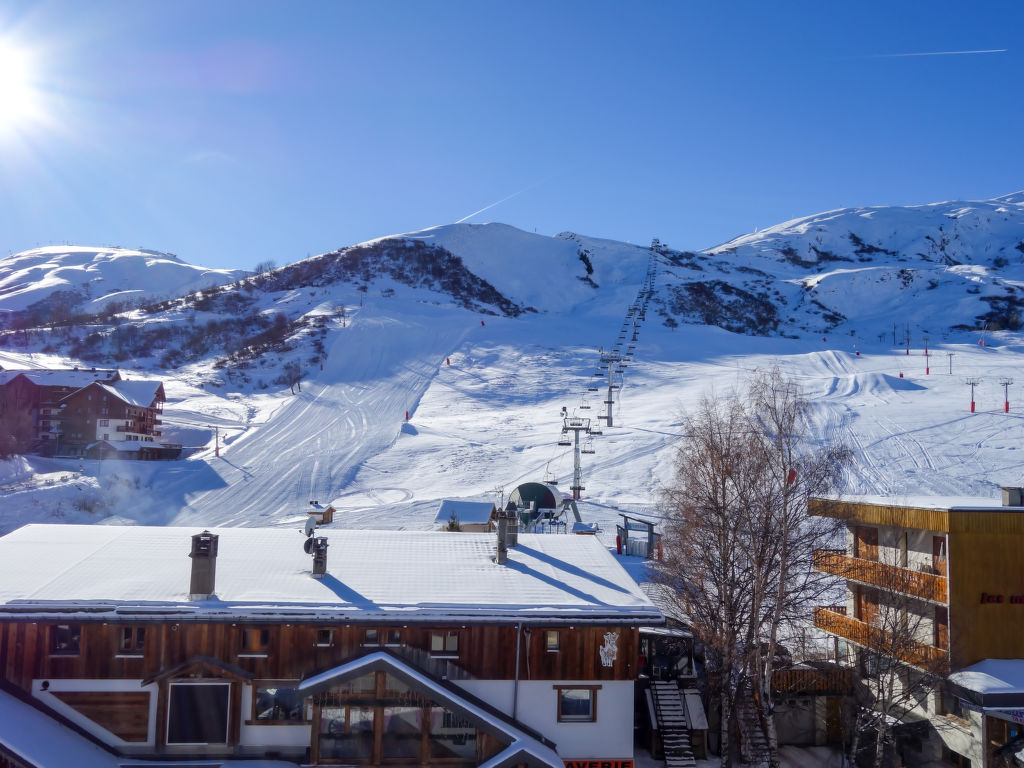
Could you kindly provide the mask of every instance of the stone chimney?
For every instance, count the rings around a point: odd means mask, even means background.
[[[518,529],[517,511],[514,503],[510,501],[505,510],[499,511],[497,518],[497,549],[495,561],[498,565],[507,563],[508,548],[516,546]]]
[[[516,547],[518,543],[519,519],[518,510],[511,500],[506,507],[506,513],[508,520],[507,543],[509,547]]]
[[[215,593],[216,562],[218,550],[218,535],[212,534],[207,530],[192,537],[192,547],[189,556],[192,560],[189,600],[195,600],[208,599]]]
[[[316,537],[312,548],[313,560],[313,564],[312,577],[318,579],[322,578],[327,572],[327,557],[328,541],[327,537]]]
[[[1020,487],[1002,487],[1002,506],[1017,507],[1024,506],[1024,488]]]

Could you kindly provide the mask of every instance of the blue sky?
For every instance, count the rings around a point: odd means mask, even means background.
[[[674,248],[700,249],[788,219],[846,205],[909,204],[994,197],[1024,188],[1021,147],[1024,4],[1017,2],[604,2],[600,0],[489,2],[262,2],[251,0],[148,2],[8,2],[0,2],[0,40],[28,54],[34,98],[32,113],[0,117],[0,255],[54,242],[155,248],[207,266],[248,267],[270,258],[279,265],[361,240],[455,221],[514,194],[468,222],[500,221],[545,235],[566,231],[647,244],[654,235]]]

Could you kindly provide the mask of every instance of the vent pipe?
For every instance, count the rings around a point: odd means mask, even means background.
[[[313,578],[322,578],[327,572],[327,557],[328,541],[327,537],[316,537],[312,548],[313,560],[313,567],[312,574]]]
[[[1024,488],[1020,487],[1002,487],[1002,506],[1017,507],[1024,506],[1024,499],[1021,498],[1024,493]]]
[[[202,532],[192,536],[192,547],[189,556],[192,560],[189,600],[196,600],[208,599],[215,593],[216,562],[218,549],[218,535],[213,534],[206,530]]]

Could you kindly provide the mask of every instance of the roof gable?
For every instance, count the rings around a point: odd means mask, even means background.
[[[555,745],[544,737],[462,689],[444,681],[439,680],[403,661],[385,650],[378,650],[306,679],[295,688],[305,696],[311,696],[371,672],[384,671],[398,678],[415,690],[457,712],[491,735],[509,743],[505,749],[486,763],[494,768],[514,764],[508,761],[517,756],[528,755],[533,758],[529,765],[562,768],[563,764],[554,749]]]

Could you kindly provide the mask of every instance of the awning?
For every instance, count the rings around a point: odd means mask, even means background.
[[[949,675],[947,681],[951,693],[977,708],[985,708],[1024,709],[1024,659],[986,659]]]

